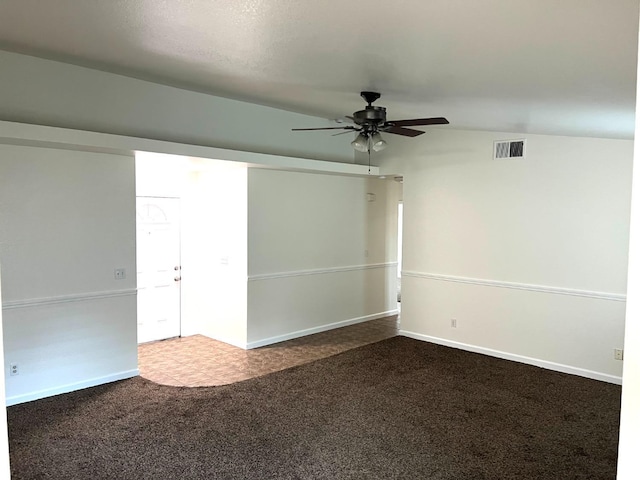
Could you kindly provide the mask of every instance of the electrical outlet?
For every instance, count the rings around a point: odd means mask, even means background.
[[[623,349],[614,349],[614,359],[617,360],[623,360]]]
[[[457,328],[457,319],[451,319],[451,328]]]
[[[19,375],[19,371],[18,364],[16,363],[11,363],[10,366],[10,376],[14,376]]]
[[[124,268],[114,269],[114,275],[115,279],[119,280],[127,278],[126,277],[126,271]]]

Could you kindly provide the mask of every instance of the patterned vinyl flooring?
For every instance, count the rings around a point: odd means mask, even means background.
[[[398,335],[398,316],[392,316],[315,334],[251,350],[245,350],[201,335],[189,336],[142,344],[138,348],[138,357],[140,376],[163,385],[195,387],[224,385],[274,372],[337,354],[361,346],[383,340]]]

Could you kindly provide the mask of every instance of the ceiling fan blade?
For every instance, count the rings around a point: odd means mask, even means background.
[[[352,126],[345,126],[343,127],[330,127],[310,128],[293,128],[292,131],[304,131],[323,130],[342,129],[346,129],[350,130],[356,128]]]
[[[332,135],[332,136],[336,136],[341,135],[348,133],[352,133],[354,131],[358,131],[361,129],[352,128],[354,129],[349,129],[346,131],[337,133]]]
[[[449,124],[449,122],[446,118],[442,117],[434,117],[432,118],[415,119],[405,120],[389,121],[385,123],[392,124],[396,126],[417,126],[436,125]]]
[[[424,131],[415,130],[396,126],[394,126],[387,129],[383,130],[384,132],[394,134],[410,137],[415,137],[425,133]]]

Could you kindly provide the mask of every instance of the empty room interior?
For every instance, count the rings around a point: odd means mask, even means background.
[[[3,375],[0,390],[8,405],[0,420],[0,478],[238,478],[636,479],[640,428],[640,180],[634,152],[640,2],[463,0],[344,3],[299,1],[87,2],[22,0],[0,2],[0,284]]]

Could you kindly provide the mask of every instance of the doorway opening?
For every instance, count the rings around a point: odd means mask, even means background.
[[[247,165],[228,161],[143,152],[136,152],[135,161],[136,217],[136,254],[138,290],[138,344],[179,337],[201,335],[234,345],[246,344],[246,281],[242,281],[242,272],[246,277],[247,171]]]

